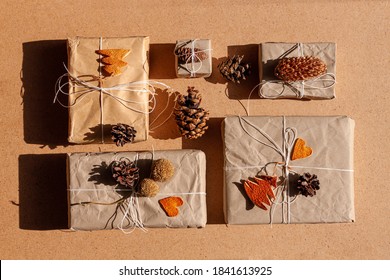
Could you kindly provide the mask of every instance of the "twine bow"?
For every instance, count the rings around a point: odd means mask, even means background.
[[[260,86],[259,95],[261,98],[270,99],[275,99],[281,97],[284,93],[286,88],[290,88],[296,95],[297,99],[303,99],[305,96],[305,90],[310,89],[326,89],[330,88],[334,86],[336,82],[336,78],[334,73],[326,73],[312,80],[304,81],[300,81],[288,82],[281,80],[272,80],[264,81],[258,84],[255,88]],[[298,50],[298,56],[304,56],[303,45],[302,43],[298,43],[280,57],[283,58],[296,49]]]
[[[64,64],[64,67],[67,72],[58,78],[55,85],[55,95],[53,103],[58,102],[62,107],[69,108],[75,106],[80,101],[88,95],[92,93],[93,94],[99,93],[100,103],[100,123],[102,130],[102,143],[104,143],[103,126],[104,128],[104,114],[103,97],[104,95],[112,98],[128,109],[141,114],[148,114],[153,112],[156,106],[156,90],[154,86],[158,85],[167,88],[171,88],[167,85],[160,82],[149,80],[145,80],[125,83],[108,87],[103,87],[104,79],[100,77],[91,75],[87,76],[82,76],[90,78],[84,80],[80,77],[73,76]],[[59,94],[68,95],[72,94],[79,95],[74,99],[73,103],[67,105],[62,103],[59,99]],[[131,93],[138,93],[136,92],[148,93],[151,97],[146,101],[136,101],[131,97]],[[139,110],[136,106],[138,104],[149,104],[151,101],[153,105],[148,111]],[[129,92],[129,98],[121,98],[114,93],[118,91],[124,91]],[[67,90],[70,84],[77,89],[82,89],[80,90],[76,90],[72,93],[68,93]],[[66,79],[66,81],[62,80]]]
[[[203,63],[201,57],[197,54],[207,52],[210,57],[210,51],[213,49],[204,49],[197,51],[195,51],[195,43],[200,39],[192,39],[194,40],[190,40],[175,48],[174,53],[177,56],[181,56],[176,53],[178,49],[186,45],[191,44],[191,55],[186,59],[184,68],[190,73],[190,78],[196,77],[196,73],[199,72],[203,65]],[[195,68],[197,60],[200,64],[196,67]]]

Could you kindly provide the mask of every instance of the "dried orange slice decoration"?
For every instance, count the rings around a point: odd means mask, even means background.
[[[177,208],[183,205],[183,201],[180,197],[172,196],[171,197],[167,197],[159,200],[159,203],[167,215],[167,216],[172,217],[174,217],[178,215],[179,213],[179,209]]]

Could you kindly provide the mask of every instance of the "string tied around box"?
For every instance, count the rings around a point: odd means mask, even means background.
[[[289,88],[295,94],[298,99],[304,99],[306,90],[318,89],[319,90],[331,88],[336,84],[336,78],[334,73],[327,72],[315,78],[308,80],[302,80],[289,82],[278,79],[272,80],[263,81],[258,84],[252,89],[251,93],[258,87],[260,87],[259,94],[259,98],[270,99],[274,99],[278,98],[283,97],[286,89]],[[289,54],[296,49],[298,52],[298,57],[305,57],[303,43],[297,43],[289,50],[282,55],[279,59],[285,58]]]
[[[87,207],[87,205],[100,205],[107,206],[116,205],[116,209],[114,214],[109,219],[106,223],[105,229],[111,221],[112,226],[114,229],[114,223],[119,211],[123,214],[116,228],[121,230],[125,234],[130,234],[137,228],[141,229],[144,233],[148,231],[145,227],[142,217],[142,207],[140,206],[139,199],[144,196],[138,191],[139,180],[139,176],[131,187],[126,187],[118,184],[113,188],[108,189],[72,188],[68,188],[68,191],[73,192],[114,192],[120,194],[122,197],[112,202],[90,201],[85,201],[73,203],[72,202],[71,207],[76,206],[80,206]],[[206,195],[206,192],[158,192],[155,197],[161,197],[181,195]],[[124,161],[128,163],[134,163],[134,166],[138,168],[138,163],[140,159],[140,153],[137,151],[133,161],[127,157],[114,157],[113,162],[120,161],[118,162]],[[155,153],[153,145],[152,150],[143,153],[151,153],[151,162],[153,162],[155,158]],[[113,166],[111,163],[111,173],[113,173]],[[148,177],[151,177],[151,171]]]
[[[195,46],[197,41],[201,40],[199,39],[193,39],[188,41],[187,41],[178,46],[175,47],[174,54],[176,56],[181,60],[185,59],[184,62],[184,67],[182,66],[178,66],[182,68],[183,68],[190,73],[190,77],[192,78],[196,77],[196,73],[199,72],[203,65],[203,60],[205,59],[204,55],[209,56],[211,55],[212,48],[202,49],[197,49]],[[187,53],[181,54],[178,52],[188,44],[191,44],[190,48],[190,55],[186,54]],[[199,63],[198,65],[195,63]]]
[[[90,79],[85,80],[80,77],[77,77],[71,74],[65,65],[64,66],[67,72],[58,78],[55,85],[55,95],[53,103],[59,103],[62,107],[69,108],[74,106],[89,94],[94,94],[99,93],[100,105],[100,124],[102,132],[102,143],[104,143],[104,136],[103,132],[104,124],[104,111],[103,96],[107,96],[113,99],[129,110],[143,114],[150,114],[156,109],[156,90],[155,86],[161,86],[168,89],[171,87],[161,82],[150,80],[144,80],[125,83],[108,87],[104,87],[104,79],[97,76],[82,76]],[[59,94],[70,96],[68,95],[73,94],[78,95],[71,104],[66,105],[59,100]],[[150,97],[147,101],[137,101],[131,97],[131,93],[148,93]],[[136,105],[147,105],[152,102],[152,107],[147,111],[138,109]],[[116,91],[124,91],[129,93],[129,97],[125,98],[115,95]],[[69,85],[71,85],[76,88],[80,88],[81,90],[68,94],[67,89]]]
[[[298,138],[298,130],[294,127],[286,125],[286,117],[282,115],[282,147],[265,131],[256,125],[249,121],[249,119],[244,117],[238,116],[239,123],[243,131],[251,138],[262,145],[271,149],[281,156],[281,161],[271,161],[262,165],[250,166],[235,166],[225,167],[225,170],[236,170],[255,169],[260,170],[258,174],[265,172],[268,176],[268,171],[267,169],[270,165],[274,167],[273,172],[275,176],[277,167],[281,169],[281,180],[276,187],[276,198],[271,200],[270,221],[271,225],[273,223],[274,213],[279,204],[282,208],[282,223],[291,223],[291,204],[297,200],[298,196],[299,195],[290,193],[290,187],[289,174],[300,174],[294,170],[297,169],[311,169],[326,170],[340,172],[353,172],[353,169],[333,168],[329,167],[301,166],[291,164],[291,156],[294,148],[294,144]],[[254,130],[257,135],[249,131],[249,129]]]

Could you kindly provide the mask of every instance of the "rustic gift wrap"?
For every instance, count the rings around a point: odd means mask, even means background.
[[[77,37],[68,39],[68,55],[69,95],[68,99],[69,107],[69,133],[68,142],[77,143],[103,142],[111,137],[110,132],[112,126],[121,123],[133,126],[137,132],[134,142],[146,140],[148,136],[149,118],[149,90],[146,82],[149,76],[148,52],[149,48],[149,37],[98,38],[89,38]],[[102,57],[95,52],[103,49],[129,49],[130,53],[122,60],[127,63],[121,75],[103,78],[102,67],[99,62]]]
[[[137,227],[204,227],[207,221],[206,200],[206,158],[203,152],[196,150],[171,150],[170,151],[136,152],[104,153],[74,153],[68,155],[68,192],[69,214],[69,228],[76,230],[96,230],[120,228],[125,230]],[[166,182],[156,182],[160,187],[160,192],[154,197],[138,197],[135,193],[131,193],[122,186],[118,185],[112,177],[110,166],[111,162],[126,159],[132,161],[136,161],[136,165],[140,168],[140,179],[150,176],[152,157],[154,160],[165,158],[172,162],[175,168],[174,176]],[[159,204],[159,200],[171,196],[179,196],[183,201],[183,205],[178,207],[179,213],[176,217],[168,217]],[[124,197],[128,197],[120,208],[116,203],[110,204]],[[86,202],[95,202],[88,204],[80,205]]]
[[[353,153],[354,121],[348,117],[342,116],[316,117],[288,116],[284,117],[258,116],[243,117],[234,116],[225,118],[223,125],[224,153],[225,160],[224,177],[224,209],[226,223],[231,224],[305,223],[324,223],[353,222],[355,218],[354,208]],[[267,211],[253,205],[246,194],[243,185],[243,181],[261,174],[278,175],[278,188],[274,190],[276,198]],[[291,188],[298,175],[307,172],[317,175],[320,182],[320,188],[314,197],[306,197],[298,194]],[[292,161],[290,157],[295,138],[303,138],[313,151],[311,156]]]
[[[319,43],[262,43],[259,47],[259,73],[260,77],[259,94],[261,98],[275,99],[280,98],[307,99],[331,99],[335,98],[336,69],[336,44],[329,42],[321,42]],[[280,59],[292,57],[302,57],[303,56],[313,56],[322,60],[327,66],[327,73],[316,78],[306,81],[286,82],[279,79],[275,75],[274,71]]]
[[[177,77],[193,78],[202,77],[207,77],[211,76],[212,70],[212,57],[211,40],[207,39],[190,39],[188,40],[179,40],[176,42],[175,53],[175,61],[176,73]],[[192,50],[191,55],[187,58],[185,60],[186,63],[179,63],[179,58],[176,51],[180,48],[188,48]],[[202,60],[202,56],[206,56],[206,58]]]

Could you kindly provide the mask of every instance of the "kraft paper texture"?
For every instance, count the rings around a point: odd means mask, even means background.
[[[101,110],[103,110],[103,129],[104,138],[107,142],[112,143],[110,132],[112,126],[121,123],[127,124],[133,126],[137,132],[134,142],[142,141],[147,139],[149,122],[148,111],[149,106],[148,101],[150,95],[146,92],[141,92],[121,90],[110,91],[116,97],[132,101],[131,103],[121,102],[128,106],[132,109],[127,108],[117,100],[103,93],[101,102],[99,91],[91,91],[80,98],[81,93],[85,88],[76,87],[76,85],[69,80],[69,105],[74,104],[69,109],[69,134],[68,141],[72,143],[81,143],[102,142],[101,121]],[[149,76],[148,56],[149,46],[149,37],[125,37],[121,38],[102,38],[102,49],[131,49],[130,54],[123,59],[129,64],[123,68],[123,73],[117,76],[105,78],[103,82],[103,87],[110,87],[131,82],[148,80]],[[96,52],[100,46],[99,38],[87,38],[77,37],[68,39],[68,68],[72,76],[85,80],[89,79],[93,76],[99,76],[99,56]],[[91,83],[98,86],[98,82],[96,81]],[[140,86],[136,89],[142,89],[146,86]]]
[[[212,57],[211,44],[211,40],[207,39],[198,39],[194,41],[194,48],[205,50],[208,55],[206,59],[200,62],[196,62],[192,63],[190,58],[189,63],[185,64],[179,64],[177,55],[175,57],[175,61],[176,73],[177,77],[184,77],[188,78],[193,77],[193,78],[198,77],[210,77],[212,73]],[[176,43],[176,48],[181,46],[185,47],[192,48],[192,40],[188,39],[186,40],[178,40]],[[191,71],[194,71],[193,76],[191,76]]]
[[[68,186],[69,218],[69,228],[77,230],[97,230],[118,228],[123,217],[123,212],[116,209],[116,205],[97,205],[93,204],[83,205],[71,205],[73,204],[88,201],[103,202],[107,203],[115,201],[122,197],[119,191],[115,191],[117,185],[111,174],[110,163],[115,160],[126,158],[133,161],[138,157],[137,165],[140,169],[140,179],[150,176],[152,152],[120,152],[118,153],[74,153],[68,155]],[[206,200],[206,160],[205,155],[202,151],[194,150],[172,150],[168,151],[154,151],[154,159],[166,158],[172,162],[175,168],[174,176],[166,182],[157,182],[160,187],[160,192],[153,198],[142,197],[138,198],[141,219],[145,227],[204,227],[207,221]],[[184,203],[179,208],[179,214],[174,217],[168,217],[157,201],[168,196],[180,196]],[[124,189],[120,185],[118,188]]]
[[[315,196],[309,198],[299,194],[290,205],[290,223],[328,223],[351,222],[355,220],[354,203],[353,156],[354,120],[344,116],[313,117],[285,116],[286,127],[295,128],[297,132],[297,137],[304,139],[307,146],[312,147],[313,153],[310,157],[290,161],[290,183],[292,179],[291,170],[302,174],[306,172],[317,174],[320,183],[320,188]],[[273,204],[271,210],[265,211],[258,207],[253,205],[247,196],[243,187],[243,181],[253,177],[259,172],[261,167],[270,162],[282,162],[282,157],[272,149],[254,139],[255,138],[265,143],[270,144],[260,133],[243,121],[241,122],[247,131],[246,133],[242,128],[239,117],[234,116],[226,118],[223,122],[223,130],[225,166],[224,177],[225,181],[224,190],[224,209],[226,224],[265,224],[286,222],[287,206]],[[275,141],[279,147],[283,147],[283,117],[257,116],[243,117],[256,127],[261,129]],[[278,184],[280,184],[281,169],[277,167]],[[269,165],[267,169],[272,176],[273,165]]]
[[[325,62],[327,66],[327,73],[332,73],[336,76],[336,44],[329,42],[322,42],[318,43],[305,43],[301,44],[302,50],[301,54],[296,42],[294,43],[261,43],[259,49],[259,73],[262,84],[258,90],[262,90],[264,95],[280,98],[298,98],[297,90],[302,94],[303,92],[303,99],[331,99],[335,98],[335,85],[327,88],[332,82],[324,80],[331,78],[325,75],[322,79],[315,82],[309,81],[305,81],[305,85],[303,91],[301,82],[292,83],[293,86],[283,85],[282,80],[278,83],[270,82],[273,81],[278,80],[274,74],[274,70],[281,58],[296,57],[300,57],[303,51],[303,56],[314,56],[319,58]]]

